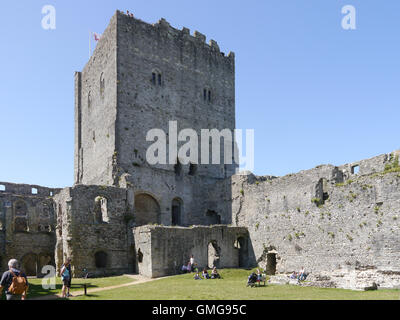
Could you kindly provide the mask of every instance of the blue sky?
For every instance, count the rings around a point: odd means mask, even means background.
[[[1,136],[0,181],[36,184],[54,187],[73,185],[74,111],[73,72],[81,70],[88,59],[88,31],[102,33],[116,9],[132,11],[138,18],[153,23],[164,17],[175,28],[188,27],[192,31],[197,30],[217,41],[224,52],[234,51],[236,55],[236,128],[255,129],[255,173],[259,175],[281,175],[311,168],[322,163],[343,164],[399,149],[400,83],[400,0],[386,0],[383,5],[376,0],[322,0],[194,1],[181,0],[177,1],[156,0],[138,1],[51,1],[5,1],[0,2],[0,26],[2,42],[0,53],[1,73],[0,99]],[[349,3],[357,9],[357,30],[343,30],[341,8]],[[56,30],[45,30],[41,28],[42,7],[49,4],[56,8]]]

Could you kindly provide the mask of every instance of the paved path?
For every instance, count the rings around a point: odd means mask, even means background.
[[[112,286],[97,288],[92,289],[88,288],[87,290],[87,294],[89,294],[101,291],[114,289],[129,286],[135,285],[139,284],[158,280],[163,278],[148,278],[138,275],[125,274],[124,276],[134,279],[134,281],[123,284]],[[61,293],[57,294],[55,294],[43,296],[38,297],[28,298],[28,300],[53,300],[61,298]],[[70,293],[75,297],[79,296],[84,295],[84,291],[80,291],[74,291]]]

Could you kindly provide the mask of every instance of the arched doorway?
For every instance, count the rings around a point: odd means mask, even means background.
[[[182,225],[182,203],[181,199],[177,198],[175,198],[172,202],[172,210],[171,208],[172,214],[172,223],[170,223],[174,226],[178,225]]]
[[[220,256],[220,249],[218,246],[216,241],[211,241],[208,246],[208,267],[211,268],[215,267],[219,268]]]
[[[276,256],[276,252],[269,252],[268,254],[267,252],[267,256],[266,273],[268,275],[275,275],[276,273],[276,263],[277,265]]]
[[[238,251],[238,260],[239,268],[244,268],[248,267],[248,243],[247,239],[248,238],[240,237],[235,241],[235,247]]]
[[[28,276],[36,276],[37,274],[37,266],[38,268],[37,261],[37,255],[33,253],[29,253],[24,256],[23,257],[21,260],[22,271]]]
[[[45,253],[40,253],[38,259],[38,276],[42,276],[44,275],[42,272],[42,268],[47,265],[54,265],[53,260],[53,258],[51,254]]]
[[[152,196],[142,193],[144,194],[139,194],[135,196],[135,206],[134,204],[135,212],[135,223],[137,226],[149,224],[160,223],[160,208],[158,203]]]

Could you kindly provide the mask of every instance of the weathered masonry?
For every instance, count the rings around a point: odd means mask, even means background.
[[[400,177],[399,158],[400,150],[370,159],[342,166],[323,165],[312,169],[281,177],[233,176],[232,181],[233,198],[232,209],[232,220],[236,226],[248,226],[251,241],[258,263],[265,267],[274,263],[278,273],[289,273],[304,266],[311,274],[311,279],[322,279],[334,286],[348,288],[363,288],[375,282],[384,287],[400,286]]]
[[[235,55],[221,52],[217,43],[196,31],[192,35],[188,29],[176,30],[163,19],[152,25],[117,11],[100,39],[92,56],[82,71],[75,73],[75,145],[74,186],[62,189],[56,189],[0,182],[0,268],[5,271],[8,258],[18,258],[27,274],[42,276],[42,266],[49,264],[60,267],[66,257],[72,258],[74,276],[81,276],[85,268],[94,276],[134,273],[155,277],[177,274],[193,253],[199,267],[249,267],[260,265],[269,275],[290,273],[305,266],[314,285],[359,289],[376,283],[384,287],[400,286],[400,184],[399,151],[343,166],[323,165],[283,177],[244,175],[235,175],[236,165],[215,165],[184,163],[178,158],[166,165],[150,165],[146,160],[146,151],[151,143],[145,140],[149,129],[158,128],[168,132],[170,121],[176,122],[177,130],[192,128],[198,133],[202,129],[235,129]]]

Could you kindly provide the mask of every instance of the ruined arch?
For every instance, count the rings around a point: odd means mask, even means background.
[[[102,196],[98,196],[95,198],[94,205],[94,217],[96,222],[99,223],[108,223],[109,221],[108,204],[108,200],[106,197]]]
[[[24,273],[28,276],[36,276],[38,272],[38,258],[36,254],[32,253],[28,253],[24,255],[21,260],[21,268]]]
[[[54,266],[54,261],[53,254],[47,252],[43,252],[38,255],[37,267],[38,265],[38,275],[44,275],[42,272],[42,268],[47,265],[51,265]]]
[[[183,204],[183,201],[179,198],[174,198],[172,202],[171,212],[172,216],[172,225],[182,225]]]
[[[238,265],[240,268],[244,268],[248,267],[248,263],[249,257],[248,259],[249,254],[248,249],[248,239],[244,237],[241,236],[237,238],[234,245],[235,247],[238,251]]]
[[[160,207],[156,199],[150,195],[146,193],[140,193],[135,195],[134,208],[135,222],[137,226],[149,224],[160,224]]]
[[[217,241],[213,240],[209,242],[208,247],[208,266],[209,268],[213,268],[214,267],[219,268],[220,264],[220,258],[221,250],[217,243]]]

